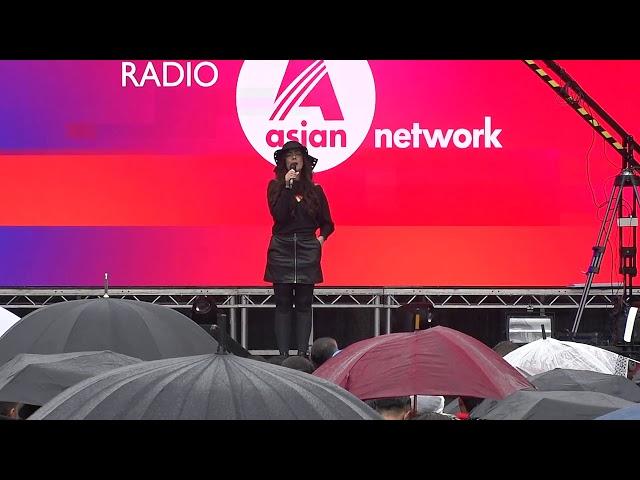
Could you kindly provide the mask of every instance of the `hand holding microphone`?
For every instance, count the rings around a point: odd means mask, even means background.
[[[290,170],[286,173],[285,177],[285,181],[286,187],[290,189],[293,187],[293,183],[294,179],[297,179],[299,172],[297,171],[297,167],[298,167],[297,163],[292,163],[290,166]]]

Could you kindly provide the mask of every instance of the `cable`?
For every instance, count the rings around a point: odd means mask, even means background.
[[[602,138],[601,139],[602,141],[603,151],[605,158],[611,165],[617,168],[619,168],[619,165],[615,164],[612,160],[610,160],[606,152],[607,151],[606,144],[607,146],[607,142]]]
[[[606,201],[601,205],[599,206],[596,198],[595,191],[592,184],[590,177],[589,162],[589,155],[594,143],[595,139],[595,131],[592,135],[591,142],[586,154],[586,173],[587,179],[591,194],[594,206],[599,209],[603,205],[607,203]]]

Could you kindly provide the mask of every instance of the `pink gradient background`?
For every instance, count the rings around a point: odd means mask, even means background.
[[[15,266],[0,273],[0,286],[100,285],[102,271],[109,271],[116,284],[132,286],[243,286],[264,285],[262,278],[271,223],[266,203],[266,188],[273,166],[257,154],[244,135],[235,108],[235,88],[242,61],[214,61],[220,72],[219,82],[211,88],[120,87],[120,62],[0,62],[0,162],[3,184],[0,194],[0,263]],[[341,165],[315,175],[329,199],[337,230],[323,248],[323,267],[327,286],[560,286],[583,282],[603,211],[595,207],[587,174],[598,204],[606,200],[621,159],[590,127],[521,61],[474,61],[369,61],[376,85],[376,111],[369,133],[356,153]],[[633,80],[640,72],[639,61],[581,61],[558,61],[577,82],[626,129],[637,137],[640,93]],[[502,149],[373,149],[375,128],[410,128],[415,121],[425,128],[482,128],[484,116],[491,116],[493,128],[501,128]],[[611,274],[612,239],[598,282],[617,281]],[[44,252],[36,265],[34,252]]]

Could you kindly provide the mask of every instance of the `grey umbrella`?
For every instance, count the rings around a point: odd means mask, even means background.
[[[79,352],[57,354],[20,354],[0,368],[0,401],[18,402],[34,405],[43,405],[67,388],[86,379],[117,368],[142,362],[138,359],[109,351]]]
[[[456,397],[444,406],[443,413],[452,414],[456,414],[460,412],[459,399],[459,397]]]
[[[38,410],[30,419],[262,419],[375,419],[381,416],[353,395],[332,383],[297,370],[227,354],[213,354],[146,362],[121,368],[84,381],[66,390]]]
[[[207,332],[187,317],[170,308],[145,302],[107,298],[63,302],[38,309],[21,319],[0,338],[0,366],[21,353],[51,354],[56,353],[108,350],[144,360],[152,360],[216,352],[217,343]]]
[[[594,419],[609,412],[635,404],[626,400],[599,392],[577,391],[542,391],[522,390],[514,393],[500,401],[484,401],[475,408],[471,413],[472,418],[479,418],[487,420],[583,420]]]
[[[619,375],[615,375],[592,371],[557,368],[528,378],[538,390],[551,391],[587,391],[600,392],[634,402],[640,402],[640,388],[633,382],[625,377]]]

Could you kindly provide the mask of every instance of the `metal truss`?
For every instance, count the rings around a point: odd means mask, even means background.
[[[379,336],[384,318],[384,330],[389,333],[392,310],[402,305],[416,301],[429,301],[437,309],[501,309],[534,311],[544,309],[578,309],[581,297],[582,287],[560,289],[498,289],[466,288],[315,288],[313,309],[331,308],[374,309],[374,334]],[[113,288],[108,290],[109,298],[115,298],[144,301],[177,309],[190,309],[197,295],[212,295],[218,307],[229,311],[231,337],[239,339],[243,347],[247,347],[249,310],[259,308],[275,308],[272,288],[130,288],[124,289]],[[104,288],[71,288],[61,289],[29,288],[25,289],[0,289],[0,306],[11,309],[35,309],[60,302],[82,299],[96,298],[104,295]],[[586,308],[612,309],[619,287],[615,285],[604,288],[591,288]],[[239,317],[240,332],[236,331]]]
[[[559,289],[498,289],[466,288],[318,288],[314,292],[314,308],[381,308],[390,309],[415,301],[429,301],[437,308],[456,308],[523,309],[532,310],[546,308],[578,308],[582,287]],[[274,308],[272,288],[133,288],[121,289],[113,288],[108,290],[108,297],[144,301],[174,308],[190,308],[197,295],[210,295],[215,297],[218,307],[231,309]],[[99,288],[37,289],[6,289],[0,289],[0,306],[15,309],[24,308],[33,309],[64,301],[101,297],[105,291]],[[611,308],[620,286],[609,287],[592,288],[587,308]]]
[[[355,308],[374,309],[374,333],[379,336],[381,320],[385,320],[385,330],[389,331],[392,310],[402,305],[416,301],[430,301],[435,308],[452,309],[478,308],[524,310],[531,312],[542,309],[577,309],[582,291],[580,287],[561,289],[493,289],[471,288],[315,288],[313,308]],[[108,290],[109,297],[143,301],[178,309],[190,309],[197,295],[212,295],[218,308],[228,309],[231,326],[231,336],[237,339],[237,319],[240,319],[240,341],[246,349],[248,317],[249,310],[256,308],[274,308],[273,288],[113,288]],[[35,288],[0,289],[0,306],[12,309],[34,309],[60,302],[100,297],[104,295],[104,288],[71,288],[57,289]],[[586,308],[612,308],[618,286],[604,288],[592,288]]]

